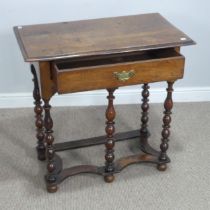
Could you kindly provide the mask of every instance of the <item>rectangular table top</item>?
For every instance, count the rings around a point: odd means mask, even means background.
[[[14,30],[25,61],[29,62],[38,61],[47,61],[68,58],[103,55],[128,52],[162,48],[175,47],[194,44],[193,40],[186,35],[171,24],[158,13],[153,13],[149,14],[137,15],[87,20],[76,21],[45,24],[36,25],[18,26],[14,27]]]

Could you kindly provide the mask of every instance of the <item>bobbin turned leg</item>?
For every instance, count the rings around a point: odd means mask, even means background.
[[[47,168],[47,173],[46,177],[47,187],[48,192],[55,192],[57,191],[57,187],[56,180],[57,182],[56,172],[55,174],[56,167],[54,159],[54,153],[55,153],[53,145],[54,138],[53,135],[53,129],[52,131],[53,125],[53,121],[51,117],[50,112],[51,107],[49,104],[49,100],[45,100],[44,98],[44,104],[45,116],[44,120],[45,132],[45,140],[47,144],[47,153],[46,151],[48,161]]]
[[[37,132],[36,137],[38,141],[37,142],[37,148],[36,146],[37,151],[38,159],[43,161],[44,160],[46,159],[46,154],[45,156],[46,150],[44,139],[43,124],[43,114],[42,116],[43,109],[41,104],[42,104],[41,100],[40,93],[37,76],[36,73],[35,69],[33,65],[31,65],[31,71],[33,75],[33,79],[32,80],[34,84],[33,97],[35,101],[34,100],[35,108],[34,106],[35,117],[36,121],[35,119],[36,130]]]
[[[149,118],[148,118],[149,102],[148,104],[149,98],[148,100],[149,96],[149,86],[148,84],[144,84],[142,87],[143,91],[142,89],[142,101],[141,110],[142,108],[141,125],[140,134],[141,138],[140,139],[140,143],[142,147],[147,144],[149,133],[147,126],[148,128],[148,122]]]
[[[113,135],[115,131],[114,122],[115,114],[115,110],[113,105],[113,101],[115,97],[113,95],[115,89],[107,89],[108,91],[108,97],[107,95],[108,102],[108,106],[106,112],[106,120],[107,118],[106,125],[107,125],[105,130],[107,135],[107,141],[105,145],[106,147],[105,161],[106,159],[105,166],[105,172],[108,173],[108,174],[104,176],[104,180],[109,183],[114,181],[114,176],[112,172],[114,172],[114,162],[113,164],[114,158],[114,144],[115,144]]]
[[[170,133],[170,129],[169,131],[171,120],[171,111],[173,107],[172,93],[173,91],[173,83],[175,82],[168,82],[167,95],[164,105],[165,111],[164,110],[163,124],[162,137],[161,142],[162,140],[160,147],[161,150],[159,158],[160,161],[165,161],[168,159],[167,154],[168,144]],[[166,163],[161,163],[157,165],[157,169],[161,171],[165,171],[167,167]]]

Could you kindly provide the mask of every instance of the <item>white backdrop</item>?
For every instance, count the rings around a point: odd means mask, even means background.
[[[185,75],[184,79],[177,82],[175,86],[182,93],[177,96],[177,100],[182,101],[210,100],[210,9],[210,1],[204,0],[176,0],[172,1],[166,0],[93,0],[79,0],[75,1],[69,0],[62,0],[58,1],[52,0],[20,0],[16,1],[8,0],[0,0],[0,7],[1,11],[0,22],[0,70],[1,74],[0,81],[0,103],[0,107],[7,106],[9,101],[21,106],[27,106],[26,102],[32,89],[31,74],[29,69],[29,65],[24,62],[16,41],[12,28],[16,25],[20,25],[66,21],[126,15],[154,12],[159,12],[171,22],[197,42],[197,46],[188,47],[184,47],[182,53],[187,57]],[[102,91],[89,93],[89,97],[87,104],[98,104],[94,97]],[[138,86],[122,89],[126,94],[128,89],[136,95]],[[160,83],[152,85],[155,90],[159,90],[166,85]],[[154,101],[159,101],[159,94],[156,94]],[[83,103],[85,103],[86,98],[83,98]],[[130,102],[134,102],[132,98]],[[79,96],[74,94],[75,97]]]

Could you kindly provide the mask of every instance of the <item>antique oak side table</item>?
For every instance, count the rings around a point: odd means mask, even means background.
[[[156,164],[158,170],[164,171],[170,160],[167,154],[168,144],[170,132],[171,112],[173,104],[172,98],[173,84],[176,80],[183,78],[185,57],[180,54],[180,47],[194,44],[193,40],[172,25],[159,14],[156,13],[152,14],[136,15],[130,16],[79,21],[14,27],[15,34],[25,61],[31,63],[31,71],[33,75],[34,87],[33,95],[35,107],[37,135],[38,142],[37,149],[39,161],[47,159],[47,171],[46,180],[48,193],[57,191],[58,185],[67,177],[81,173],[94,173],[104,176],[105,182],[112,182],[114,179],[114,174],[119,172],[127,166],[134,163],[152,163]],[[107,89],[108,93],[108,106],[106,112],[106,136],[97,137],[75,141],[54,144],[53,129],[53,122],[50,112],[51,107],[49,103],[52,96],[56,93],[61,94],[92,90],[98,89]],[[137,130],[115,134],[114,120],[115,116],[115,111],[113,103],[115,89],[122,86],[136,85],[137,84],[143,84],[142,97],[142,105],[141,128]],[[147,126],[148,122],[149,98],[149,84],[148,83],[166,81],[168,85],[166,99],[164,105],[163,127],[160,147],[160,151],[154,150],[148,143],[149,132]],[[101,144],[104,143],[106,148],[105,155],[105,166],[81,165],[65,169],[62,166],[62,159],[55,153],[66,150]],[[124,157],[114,161],[114,142],[139,137],[139,145],[144,154],[141,154]],[[44,120],[42,115],[43,109],[45,113]],[[42,99],[44,103],[42,108]]]

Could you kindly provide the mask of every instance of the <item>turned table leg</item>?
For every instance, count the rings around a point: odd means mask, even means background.
[[[114,122],[115,114],[115,110],[113,105],[113,101],[115,97],[113,95],[115,89],[107,89],[108,91],[108,97],[107,95],[108,102],[108,106],[106,112],[106,120],[107,118],[106,125],[106,129],[105,129],[107,136],[107,140],[105,145],[106,147],[105,161],[106,159],[105,166],[105,172],[108,173],[108,174],[104,176],[104,180],[109,183],[113,181],[114,181],[114,176],[112,172],[114,172],[114,162],[113,164],[114,158],[114,144],[115,144],[113,135],[115,131]]]
[[[55,153],[53,145],[54,140],[53,133],[53,129],[52,131],[53,125],[53,121],[51,117],[50,112],[51,107],[49,103],[49,100],[44,100],[44,104],[45,116],[44,120],[45,132],[45,140],[47,144],[47,153],[46,151],[48,161],[47,168],[47,172],[48,170],[46,177],[47,184],[47,188],[48,192],[56,192],[57,190],[57,183],[56,185],[57,178],[55,173],[56,167],[56,165],[54,159],[54,153]]]
[[[149,98],[149,86],[148,84],[144,84],[142,87],[143,91],[142,89],[142,103],[141,107],[142,111],[141,122],[140,137],[141,135],[140,142],[141,146],[143,146],[147,143],[149,134],[148,127],[147,129],[148,125],[148,122],[149,118],[148,118],[149,102],[148,104]]]
[[[40,160],[45,160],[46,158],[46,154],[45,156],[46,149],[44,140],[43,123],[43,117],[42,113],[43,111],[39,88],[38,81],[35,69],[33,65],[31,65],[31,71],[33,75],[33,80],[34,86],[33,95],[35,107],[34,106],[35,118],[35,124],[37,132],[36,137],[38,141],[37,142],[37,148],[36,146],[38,158]]]
[[[170,132],[171,115],[172,112],[171,111],[173,107],[172,93],[173,91],[173,83],[175,82],[168,82],[167,95],[166,99],[164,103],[164,108],[165,108],[163,120],[163,124],[162,137],[161,142],[162,140],[160,147],[161,150],[159,158],[160,161],[166,161],[167,159],[167,154],[168,144],[169,140]],[[157,169],[161,171],[165,171],[167,167],[166,163],[160,163],[162,164],[158,164]]]

